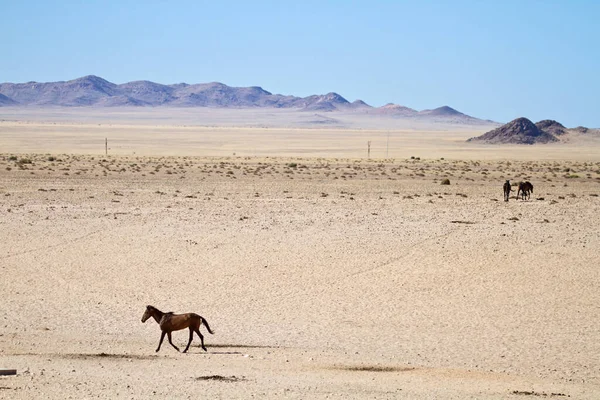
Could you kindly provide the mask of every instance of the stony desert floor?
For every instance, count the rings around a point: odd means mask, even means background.
[[[600,276],[599,261],[600,161],[443,160],[438,158],[379,160],[330,158],[172,157],[5,153],[0,156],[0,255],[1,280],[0,367],[18,369],[18,376],[0,378],[0,397],[15,399],[44,398],[402,398],[415,399],[600,398]],[[166,311],[195,312],[205,317],[216,334],[204,333],[208,352],[203,352],[196,337],[188,354],[177,353],[166,341],[159,353],[154,353],[160,335],[157,323],[140,321],[147,303]],[[503,201],[501,183],[506,179],[532,181],[535,190],[530,199]],[[174,332],[174,343],[184,347],[188,332]]]

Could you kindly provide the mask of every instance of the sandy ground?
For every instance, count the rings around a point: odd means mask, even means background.
[[[0,377],[0,398],[332,398],[483,399],[553,398],[600,399],[600,271],[598,267],[600,192],[600,153],[589,154],[589,146],[573,144],[556,153],[553,147],[527,146],[513,159],[471,150],[468,158],[438,157],[439,147],[423,140],[417,149],[421,158],[363,159],[330,156],[293,157],[271,147],[271,156],[181,156],[98,154],[75,145],[60,151],[48,123],[12,121],[0,126],[0,255],[1,281],[0,368],[17,368],[18,376]],[[177,353],[166,341],[158,354],[154,352],[160,336],[157,323],[139,321],[148,303],[164,311],[195,312],[206,318],[215,332],[212,336],[202,327],[208,351],[203,352],[196,337],[188,354]],[[507,179],[532,181],[535,188],[530,200],[502,201],[502,182]],[[46,151],[21,149],[9,125],[47,125],[34,142]],[[174,153],[186,154],[185,146],[159,135]],[[123,137],[142,137],[131,124],[121,124]],[[178,347],[187,343],[187,331],[173,333]],[[353,131],[337,131],[342,143],[353,142]]]

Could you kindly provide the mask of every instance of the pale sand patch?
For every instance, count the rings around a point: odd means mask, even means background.
[[[24,154],[22,150],[15,161],[7,154],[0,155],[0,291],[3,295],[0,353],[3,368],[17,368],[19,376],[0,379],[1,398],[124,398],[253,397],[328,398],[502,399],[536,395],[549,398],[597,399],[600,395],[600,333],[597,320],[600,301],[600,272],[598,266],[600,193],[600,163],[577,154],[563,153],[564,161],[398,159],[394,161],[352,159],[63,155]],[[197,337],[189,355],[178,354],[165,342],[159,354],[154,353],[160,334],[156,322],[140,322],[146,303],[167,311],[196,312],[207,318],[216,335],[204,332],[208,353],[201,351]],[[502,182],[506,179],[533,181],[534,192],[530,201],[502,201]],[[178,346],[186,344],[187,332],[177,332],[173,340]],[[439,185],[442,178],[449,178],[452,185]]]

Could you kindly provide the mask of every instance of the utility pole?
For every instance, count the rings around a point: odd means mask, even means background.
[[[371,141],[368,141],[368,159],[370,159],[370,155]]]
[[[390,133],[388,130],[387,134],[387,138],[386,151],[386,158],[388,158],[389,150],[389,141]]]

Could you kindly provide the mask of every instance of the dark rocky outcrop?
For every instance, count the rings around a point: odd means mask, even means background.
[[[561,136],[567,133],[567,128],[560,123],[554,120],[543,120],[536,123],[536,127],[540,130],[556,136]]]
[[[498,128],[488,132],[480,136],[468,139],[469,142],[479,142],[491,144],[531,144],[555,142],[559,140],[553,135],[543,130],[540,130],[533,122],[526,118],[518,118]]]

